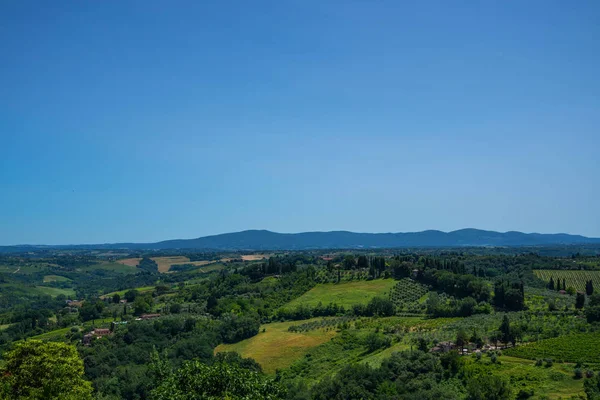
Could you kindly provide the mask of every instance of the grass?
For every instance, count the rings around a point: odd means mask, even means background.
[[[307,320],[303,321],[297,321],[274,323],[263,325],[258,335],[234,344],[221,344],[215,349],[215,353],[227,351],[233,351],[238,353],[244,357],[250,357],[256,360],[263,368],[266,373],[274,373],[276,369],[280,369],[288,367],[295,361],[301,358],[312,348],[326,342],[337,334],[334,330],[326,331],[320,330],[298,333],[288,331],[289,326],[312,321],[313,320]]]
[[[118,295],[122,298],[126,292],[133,289],[138,291],[140,293],[146,292],[154,290],[156,286],[147,286],[145,287],[140,287],[127,289],[119,291],[111,292],[101,296],[101,298],[111,297],[115,294],[120,294]]]
[[[565,278],[566,287],[572,287],[579,291],[585,292],[585,284],[587,280],[592,280],[594,287],[600,289],[600,271],[578,270],[533,270],[534,274],[540,279],[547,283],[553,278],[556,284],[558,278],[561,282]]]
[[[378,352],[373,353],[361,360],[361,363],[366,363],[373,367],[379,367],[384,359],[389,358],[393,353],[410,349],[410,345],[405,343],[397,343],[387,348]]]
[[[43,281],[44,283],[55,282],[65,282],[70,281],[72,280],[63,276],[55,275],[45,275]]]
[[[59,288],[43,286],[36,286],[35,288],[40,294],[44,294],[49,295],[55,297],[62,294],[66,296],[67,297],[71,297],[75,296],[75,292],[73,289],[69,288]]]
[[[382,296],[387,297],[390,291],[396,282],[392,279],[377,279],[379,280],[345,282],[338,284],[319,284],[303,295],[293,300],[284,307],[291,308],[301,305],[314,307],[320,302],[324,305],[331,303],[336,303],[337,305],[346,307],[355,304],[363,304],[367,303],[375,296]]]
[[[570,398],[573,396],[584,395],[583,390],[583,385],[584,379],[573,379],[573,373],[574,365],[570,364],[555,364],[551,368],[541,367],[536,367],[532,361],[508,356],[500,356],[498,364],[492,364],[489,358],[485,357],[480,361],[476,362],[470,357],[465,357],[468,364],[467,369],[475,373],[481,372],[488,373],[502,377],[509,380],[515,395],[521,390],[525,390],[530,388],[534,389],[534,398],[563,399]]]

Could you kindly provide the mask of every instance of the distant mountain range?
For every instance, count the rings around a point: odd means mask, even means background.
[[[600,244],[600,238],[590,238],[578,235],[526,233],[512,231],[504,233],[474,229],[462,229],[457,231],[447,232],[432,230],[403,233],[357,233],[345,231],[290,233],[278,233],[265,230],[252,230],[208,236],[192,239],[183,239],[169,240],[153,243],[127,243],[49,246],[34,245],[0,246],[0,252],[17,252],[47,249],[101,249],[162,250],[177,249],[210,250],[292,250],[325,249],[437,247],[528,246],[590,244]]]

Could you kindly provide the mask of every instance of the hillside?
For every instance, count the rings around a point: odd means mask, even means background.
[[[265,230],[252,230],[208,236],[192,239],[183,239],[169,240],[153,243],[125,243],[51,246],[32,246],[28,245],[0,247],[0,252],[11,252],[28,251],[38,249],[83,248],[106,249],[200,249],[223,250],[292,250],[349,248],[395,248],[440,247],[524,246],[592,244],[600,244],[600,238],[590,238],[578,235],[526,233],[511,231],[505,233],[474,229],[463,229],[450,232],[431,230],[419,232],[397,233],[357,233],[344,231],[291,233],[278,233]]]

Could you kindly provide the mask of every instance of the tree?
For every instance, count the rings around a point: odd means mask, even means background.
[[[119,294],[117,293],[115,293],[112,298],[112,302],[116,304],[118,304],[119,303],[121,299]]]
[[[349,270],[353,269],[356,263],[354,256],[350,255],[346,255],[343,261],[344,269]]]
[[[582,309],[584,307],[585,303],[585,294],[580,292],[577,292],[576,299],[575,307],[578,309]]]
[[[134,289],[132,289],[125,292],[124,296],[128,303],[129,303],[133,302],[138,295],[138,291]]]
[[[182,367],[159,382],[158,387],[152,391],[152,399],[157,400],[168,400],[172,399],[185,400],[221,399],[242,400],[269,400],[282,399],[286,396],[284,388],[276,382],[255,371],[243,368],[238,365],[218,362],[212,365],[206,365],[198,361],[189,361],[184,363]]]
[[[600,374],[594,377],[587,379],[584,383],[584,389],[588,399],[591,400],[600,400]]]
[[[511,341],[512,341],[512,336],[510,324],[510,321],[507,315],[505,314],[503,318],[503,320],[500,326],[499,330],[501,333],[501,338],[502,342],[507,343]]]
[[[138,296],[135,300],[133,306],[135,315],[139,315],[151,311],[151,299],[149,303],[146,297]]]
[[[357,268],[359,268],[364,269],[369,268],[369,263],[367,257],[364,255],[360,255],[357,260]]]
[[[170,305],[170,312],[174,314],[177,314],[181,312],[181,304],[177,303],[175,303]]]
[[[550,290],[554,290],[555,288],[555,284],[553,278],[554,277],[551,277],[549,282],[548,287]]]
[[[591,281],[590,279],[587,283],[586,281],[586,293],[588,296],[592,296],[594,292],[593,283],[592,279]]]
[[[468,336],[464,329],[460,329],[457,334],[456,343],[457,347],[462,351],[462,349],[467,343],[468,345]]]
[[[74,347],[63,343],[47,342],[36,340],[17,343],[14,350],[5,355],[6,362],[2,370],[0,388],[4,389],[5,393],[0,392],[0,398],[23,399],[33,400],[52,399],[68,400],[91,399],[92,389],[91,383],[83,379],[84,371],[83,363]]]
[[[506,400],[511,399],[511,390],[508,382],[504,379],[498,376],[485,374],[480,374],[470,379],[467,385],[468,399],[471,400]]]

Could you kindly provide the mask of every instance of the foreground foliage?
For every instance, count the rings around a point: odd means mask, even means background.
[[[5,355],[6,363],[2,370],[0,397],[7,399],[21,399],[34,400],[41,399],[82,400],[91,399],[92,388],[91,383],[83,379],[83,363],[74,347],[61,343],[45,343],[40,341],[32,340],[15,345],[15,350]]]
[[[271,379],[265,377],[258,372],[247,369],[237,365],[219,362],[209,366],[198,361],[190,361],[184,363],[182,367],[175,371],[167,374],[161,380],[158,386],[151,394],[151,398],[155,400],[218,400],[223,399],[238,400],[270,400],[283,399],[285,395],[284,389]]]

